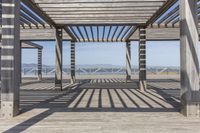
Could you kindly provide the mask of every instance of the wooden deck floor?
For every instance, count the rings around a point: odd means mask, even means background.
[[[165,79],[159,80],[153,79],[148,81],[148,92],[141,92],[137,90],[138,87],[136,82],[127,83],[122,79],[99,79],[97,80],[80,80],[79,83],[74,86],[69,86],[66,82],[64,85],[65,91],[61,92],[54,91],[54,85],[50,80],[46,80],[41,83],[35,82],[33,83],[25,81],[21,88],[21,104],[22,114],[13,119],[7,120],[0,119],[0,132],[9,133],[27,132],[28,133],[41,133],[45,132],[52,133],[58,132],[77,133],[132,133],[152,133],[160,132],[165,133],[196,133],[200,131],[200,119],[194,118],[185,118],[179,113],[180,107],[180,101],[179,96],[180,90],[179,81],[172,79]]]

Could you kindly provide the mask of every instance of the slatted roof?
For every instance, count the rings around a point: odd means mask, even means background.
[[[57,24],[62,24],[60,25],[67,24],[121,24],[121,23],[125,24],[129,23],[130,24],[134,24],[143,23],[147,22],[156,11],[161,7],[162,7],[166,0],[33,0],[34,3],[39,7]]]
[[[103,26],[70,26],[68,27],[70,31],[71,32],[72,32],[75,37],[77,41],[82,42],[122,42],[128,39],[137,28],[136,26],[132,26],[118,25],[112,26],[114,25],[105,26],[105,25]]]
[[[23,28],[27,27],[30,28],[37,27],[35,28],[44,27],[45,29],[45,26],[49,26],[48,22],[46,21],[39,15],[33,10],[28,7],[22,2],[20,4],[20,24]],[[0,13],[2,16],[2,11],[0,8]],[[2,9],[2,5],[0,3],[0,5]]]
[[[179,9],[180,11],[179,4],[180,0],[177,0],[168,10],[159,17],[158,16],[158,20],[157,18],[152,25],[156,26],[156,24],[159,28],[159,26],[164,27],[179,27],[180,18]],[[198,0],[197,4],[198,6],[197,13],[199,20],[200,18],[200,0]]]
[[[45,29],[46,37],[43,38],[48,38],[47,35],[52,37],[52,33],[48,34],[47,32],[54,28],[61,25],[68,35],[64,38],[71,40],[81,42],[123,42],[135,38],[137,34],[138,30],[137,31],[138,26],[147,26],[153,29],[147,33],[158,32],[160,27],[179,28],[179,0],[21,0],[20,20],[20,24],[22,29],[30,29],[30,36],[36,33],[34,29]],[[164,29],[159,31],[163,33],[169,36],[172,30]],[[160,39],[159,34],[153,33],[152,39]],[[198,0],[198,14],[200,17],[200,0]],[[26,38],[26,34],[24,38]]]

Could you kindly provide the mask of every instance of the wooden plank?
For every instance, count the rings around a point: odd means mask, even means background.
[[[23,41],[55,41],[55,29],[50,28],[46,28],[44,29],[21,29],[20,39]],[[63,40],[69,41],[73,39],[65,32],[63,32]]]
[[[76,81],[76,76],[74,75],[76,75],[75,71],[76,67],[75,68],[76,60],[76,53],[75,49],[76,47],[75,42],[71,42],[71,69],[70,78],[71,84],[74,84]]]
[[[18,1],[12,0],[6,1],[8,0],[3,0],[2,3],[2,37],[1,58],[1,116],[6,119],[11,118],[19,114],[19,98],[20,78],[21,80],[20,73],[21,72],[20,65],[20,57],[21,59],[20,50],[21,50],[20,45],[20,25],[19,20],[20,2]]]
[[[48,15],[43,12],[42,9],[40,9],[35,3],[34,4],[32,0],[21,0],[21,2],[22,2],[29,8],[38,15],[47,23],[53,26],[56,26],[55,22],[49,17],[48,16]]]
[[[131,79],[131,72],[132,74],[131,69],[131,42],[127,42],[126,45],[126,81],[130,81]]]
[[[126,3],[130,2],[135,3],[139,2],[137,3],[142,2],[163,2],[166,0],[130,0],[132,1],[128,0],[66,0],[68,1],[62,0],[56,0],[58,1],[50,0],[41,0],[43,1],[39,0],[33,0],[36,2],[34,3],[42,4],[40,3],[46,4],[50,3],[54,4],[61,3],[106,3],[104,4],[109,3]]]
[[[46,24],[36,15],[32,13],[34,12],[32,12],[26,8],[23,4],[20,5],[21,13],[22,11],[25,12],[27,14],[36,21],[40,24],[42,25]]]
[[[157,7],[162,6],[164,2],[163,1],[159,2],[161,1],[152,2],[154,1],[146,2],[148,1],[142,2],[143,1],[133,2],[130,1],[125,3],[123,2],[116,3],[114,2],[106,2],[102,3],[104,2],[87,3],[67,3],[69,2],[65,3],[64,2],[60,3],[55,3],[57,4],[51,3],[37,3],[40,8],[47,8],[45,7],[52,8],[59,8],[57,7],[64,8],[80,8],[85,7],[83,8],[88,8],[93,7],[91,8],[98,7],[116,7],[114,8],[119,7],[150,7],[152,6]]]
[[[148,27],[148,25],[153,23],[163,14],[174,4],[179,0],[169,0],[167,1],[166,2],[153,16],[152,15],[151,19],[148,20],[146,24]]]
[[[156,10],[157,10],[161,7],[150,6],[152,7],[133,7],[135,8],[129,7],[111,7],[113,8],[106,7],[108,8],[104,7],[98,7],[92,8],[94,7],[88,8],[84,7],[80,8],[51,8],[49,7],[43,8],[43,11],[48,12],[46,13],[51,12],[68,12],[70,13],[75,12],[73,13],[78,12],[84,12],[82,13],[87,12],[105,12],[105,14],[108,10],[108,12],[113,11],[121,12],[126,11],[136,12],[137,14],[137,12],[142,13],[144,13],[148,11],[149,12],[156,12]]]
[[[74,35],[73,32],[72,34],[69,28],[70,27],[64,26],[63,28],[66,32],[72,39],[73,41],[77,41],[77,39]]]
[[[146,27],[139,27],[139,86],[141,91],[145,91],[147,89],[146,78]]]
[[[46,0],[42,1],[38,0],[34,0],[35,4],[39,7],[56,23],[60,25],[69,24],[106,24],[111,23],[115,24],[120,23],[137,24],[135,23],[143,24],[147,22],[153,14],[154,13],[161,7],[162,7],[166,0],[131,0],[133,1],[127,0],[109,0],[107,1],[103,0],[87,1],[83,0],[79,1],[62,1],[64,0],[56,1]],[[121,12],[121,10],[125,11],[126,12]],[[143,12],[146,11],[147,13]]]
[[[21,41],[21,48],[32,48],[39,49],[43,49],[43,46],[40,45],[32,42],[30,41]]]
[[[181,63],[181,102],[182,108],[181,106],[182,111],[181,111],[183,115],[188,116],[196,117],[200,117],[200,107],[199,109],[200,102],[199,93],[198,93],[200,89],[199,86],[199,69],[198,52],[199,36],[197,27],[198,19],[197,14],[196,16],[197,6],[197,0],[182,0],[180,3],[180,12],[181,16],[180,31],[180,37],[181,45],[180,43]]]
[[[56,44],[55,48],[56,56],[55,65],[56,69],[55,74],[55,89],[58,90],[62,90],[62,72],[63,58],[62,54],[63,56],[62,51],[63,51],[62,40],[63,42],[62,37],[62,28],[56,28],[55,34],[56,38]]]
[[[38,74],[37,72],[38,76],[38,81],[41,81],[42,79],[42,49],[38,49],[38,72],[37,70]]]
[[[180,38],[180,33],[179,28],[162,28],[156,27],[158,28],[152,28],[150,27],[146,29],[146,40],[149,41],[162,41],[179,40]],[[140,30],[136,30],[134,34],[128,39],[131,41],[138,41],[139,31]]]

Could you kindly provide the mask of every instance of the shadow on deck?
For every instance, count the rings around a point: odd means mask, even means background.
[[[23,90],[21,92],[21,113],[25,113],[34,109],[47,109],[47,110],[9,129],[4,133],[15,132],[21,132],[23,131],[54,113],[59,112],[178,112],[180,107],[180,100],[178,96],[180,91],[176,84],[174,87],[163,86],[163,84],[167,84],[166,85],[175,83],[178,84],[178,81],[170,80],[149,80],[148,89],[146,92],[140,92],[138,89],[138,84],[134,81],[126,84],[124,80],[118,79],[103,79],[101,80],[81,80],[76,86],[71,88],[67,87],[63,92],[57,92],[54,90],[46,90],[40,89],[35,90],[31,89],[35,86],[29,84],[22,86]],[[38,86],[43,84],[41,83],[37,83]],[[154,86],[155,83],[158,86]]]

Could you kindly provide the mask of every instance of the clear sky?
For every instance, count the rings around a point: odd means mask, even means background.
[[[125,43],[77,43],[76,48],[76,64],[79,65],[84,65],[103,64],[107,64],[125,66]],[[180,62],[180,53],[179,42],[177,41],[170,41],[166,42],[162,41],[156,41],[152,42],[147,42],[147,65],[150,66],[179,66]],[[54,65],[55,59],[55,42],[36,42],[44,47],[43,52],[43,64],[48,65]],[[22,62],[25,63],[37,63],[37,50],[24,49],[22,53]],[[68,42],[64,42],[63,45],[63,61],[64,65],[69,65],[70,63],[70,43]],[[131,49],[132,61],[132,65],[138,65],[138,42],[132,42]]]

